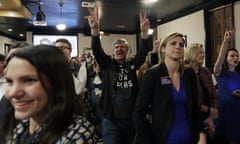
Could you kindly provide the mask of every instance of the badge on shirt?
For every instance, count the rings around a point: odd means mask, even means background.
[[[168,76],[162,76],[161,79],[161,84],[163,85],[167,85],[172,83],[172,81],[170,77]]]

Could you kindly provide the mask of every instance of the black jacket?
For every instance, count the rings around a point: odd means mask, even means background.
[[[164,144],[169,134],[173,121],[173,97],[170,84],[165,84],[163,85],[161,81],[161,77],[169,77],[167,69],[165,64],[161,64],[155,67],[154,67],[147,71],[143,80],[136,103],[135,111],[134,116],[134,121],[136,125],[136,128],[140,144]],[[187,104],[188,106],[187,111],[194,138],[194,143],[197,143],[198,139],[199,131],[199,115],[200,113],[198,103],[198,98],[196,81],[196,77],[194,71],[189,68],[187,69],[181,70],[181,74],[183,78],[185,89],[187,96]],[[152,116],[152,125],[146,119],[146,114],[149,113],[149,105],[151,105],[150,112]]]
[[[0,101],[0,121],[3,119],[4,115],[5,111],[6,113],[7,100],[5,96],[3,96]]]
[[[100,102],[100,109],[101,107],[103,117],[105,117],[111,119],[113,118],[113,106],[114,88],[114,84],[118,76],[117,67],[118,63],[110,56],[105,54],[105,53],[101,45],[100,40],[98,36],[92,36],[92,45],[93,53],[104,74],[103,79],[103,91],[102,96]],[[132,103],[130,107],[129,108],[129,114],[132,116],[135,105],[136,98],[138,93],[139,86],[138,85],[138,81],[136,75],[136,71],[141,65],[144,61],[148,51],[149,51],[148,44],[148,39],[142,39],[141,42],[141,46],[134,58],[130,59],[127,59],[124,64],[125,64],[130,74],[130,77],[133,82],[133,86],[130,95]]]

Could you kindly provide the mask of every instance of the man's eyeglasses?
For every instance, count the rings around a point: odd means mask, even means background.
[[[61,50],[70,49],[69,47],[65,46],[59,46],[57,47]]]

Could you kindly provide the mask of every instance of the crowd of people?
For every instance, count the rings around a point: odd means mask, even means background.
[[[98,5],[94,9],[88,8],[90,16],[88,20],[91,31],[91,46],[93,54],[82,54],[77,57],[71,57],[72,46],[68,40],[63,38],[57,40],[51,45],[34,45],[22,44],[12,45],[7,55],[0,55],[0,144],[95,144],[99,143],[110,144],[240,144],[240,73],[238,69],[239,61],[239,52],[234,48],[228,47],[235,30],[226,30],[216,62],[213,69],[213,73],[216,78],[217,86],[213,85],[212,74],[208,68],[204,66],[204,44],[196,43],[188,44],[187,48],[184,48],[185,40],[181,33],[171,33],[166,38],[153,41],[153,49],[148,46],[152,40],[148,35],[150,22],[146,14],[139,13],[140,25],[140,44],[137,52],[134,57],[128,55],[130,45],[126,39],[118,39],[112,42],[112,55],[106,54],[101,44]]]

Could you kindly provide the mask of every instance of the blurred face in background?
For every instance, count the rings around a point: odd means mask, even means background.
[[[237,67],[237,66],[239,62],[239,56],[238,52],[234,50],[229,50],[231,51],[228,51],[226,59],[227,62],[229,67],[235,67],[233,68]]]
[[[70,60],[71,56],[71,52],[72,50],[68,44],[63,42],[56,42],[55,45],[57,47],[62,51],[68,60]]]
[[[195,58],[196,63],[201,64],[203,64],[205,55],[204,48],[202,47],[198,47],[198,51]]]
[[[86,59],[84,55],[82,54],[80,54],[78,58],[80,62],[82,62],[86,61]]]

